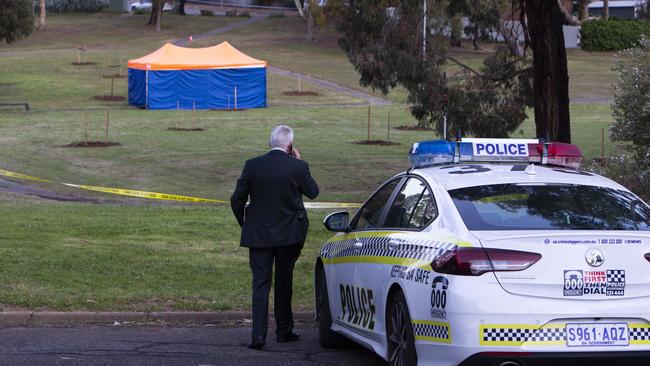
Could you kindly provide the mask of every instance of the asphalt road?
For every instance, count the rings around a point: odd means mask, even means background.
[[[0,365],[116,365],[124,366],[131,365],[199,365],[203,366],[214,365],[356,365],[373,366],[386,364],[381,359],[365,349],[355,347],[332,350],[323,349],[318,346],[316,328],[298,328],[303,337],[298,342],[277,344],[273,336],[269,337],[265,349],[261,351],[250,350],[246,346],[251,328],[243,327],[227,328],[209,327],[183,328],[140,326],[114,327],[60,328],[0,328]]]

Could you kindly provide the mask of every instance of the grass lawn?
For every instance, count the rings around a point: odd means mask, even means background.
[[[221,207],[132,207],[105,205],[30,203],[17,202],[0,205],[0,214],[3,218],[0,245],[2,276],[0,283],[0,307],[4,310],[16,308],[68,310],[76,309],[138,311],[171,310],[223,310],[250,309],[250,276],[248,265],[248,250],[239,246],[238,238],[239,228],[228,209]],[[297,264],[294,288],[296,309],[309,309],[313,308],[313,264],[321,244],[328,234],[320,223],[325,212],[311,211],[311,230],[301,258]]]
[[[320,94],[314,97],[290,97],[283,93],[297,89],[296,80],[268,73],[268,108],[234,112],[204,111],[147,111],[129,107],[125,102],[111,104],[94,100],[93,96],[109,93],[109,82],[100,75],[119,71],[119,67],[107,67],[149,53],[169,41],[217,28],[242,18],[164,16],[163,32],[158,34],[145,25],[146,15],[90,14],[48,16],[48,30],[11,45],[0,45],[0,101],[31,101],[32,111],[0,110],[0,168],[63,182],[125,188],[228,199],[245,160],[266,151],[269,130],[281,122],[295,126],[297,144],[321,187],[323,201],[360,201],[385,178],[407,167],[407,150],[414,141],[436,138],[436,133],[390,130],[390,139],[401,144],[396,146],[366,146],[352,143],[367,138],[367,109],[362,100],[303,83],[306,89]],[[174,309],[211,310],[248,308],[250,302],[247,251],[238,247],[239,229],[226,206],[131,206],[55,203],[0,193],[0,241],[2,276],[0,283],[0,303],[9,308],[151,310]],[[358,76],[336,43],[336,34],[322,30],[315,44],[303,42],[303,21],[294,17],[268,19],[246,28],[195,42],[194,46],[213,45],[225,40],[254,57],[268,60],[271,65],[299,72],[371,93],[358,85]],[[582,100],[571,106],[573,136],[588,160],[600,156],[600,133],[611,121],[610,105],[590,103],[609,98],[609,85],[613,80],[610,54],[592,54],[570,50],[571,95]],[[296,274],[296,305],[311,309],[313,259],[327,235],[320,223],[325,211],[310,211],[312,228]],[[405,92],[398,89],[388,96],[395,104],[372,108],[372,139],[387,139],[387,113],[391,113],[391,126],[415,124],[404,104]],[[64,147],[82,140],[87,117],[89,140],[102,140],[107,109],[110,113],[110,140],[121,143],[118,147],[90,149]],[[453,53],[476,67],[485,53],[457,49]],[[77,44],[88,47],[86,58],[97,65],[74,66]],[[534,123],[529,119],[513,137],[534,135]],[[116,79],[115,94],[127,96],[127,80]],[[203,127],[204,132],[172,132],[167,127]],[[68,190],[61,185],[37,183],[51,190]],[[612,154],[612,144],[606,139],[605,154]]]

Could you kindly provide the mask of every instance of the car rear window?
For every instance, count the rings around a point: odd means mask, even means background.
[[[545,184],[541,185],[519,184],[496,184],[479,186],[450,190],[449,194],[469,230],[637,230],[650,231],[650,208],[629,192],[602,187],[579,185],[565,185]]]

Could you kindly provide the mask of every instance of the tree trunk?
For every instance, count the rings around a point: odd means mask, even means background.
[[[152,3],[152,8],[150,14],[149,20],[147,24],[150,25],[155,25],[157,12],[158,0],[153,0]]]
[[[462,33],[463,31],[462,18],[458,15],[451,18],[450,23],[451,32],[450,37],[450,45],[453,47],[462,47]]]
[[[609,0],[603,0],[602,18],[605,20],[609,20]]]
[[[185,10],[185,6],[186,0],[180,0],[179,3],[178,10],[178,14],[183,16],[186,15]]]
[[[314,36],[314,31],[315,23],[313,14],[310,9],[306,6],[305,12],[306,16],[306,24],[307,28],[306,29],[305,40],[308,41],[313,41],[315,37]],[[306,1],[307,5],[308,1]]]
[[[588,19],[588,8],[589,0],[579,0],[578,5],[578,17],[579,21],[583,21],[587,19]]]
[[[526,23],[530,46],[533,52],[533,69],[534,75],[533,82],[534,104],[536,131],[538,137],[544,137],[549,136],[552,141],[571,143],[569,104],[567,59],[563,31],[564,18],[557,1],[539,0],[525,0],[521,2],[525,7]]]
[[[162,16],[164,4],[164,0],[157,0],[158,5],[156,13],[156,32],[160,32],[161,30]]]
[[[45,0],[39,0],[39,8],[40,10],[39,19],[37,27],[38,30],[44,30],[46,25],[46,11]]]

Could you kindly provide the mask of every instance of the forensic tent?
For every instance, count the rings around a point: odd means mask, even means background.
[[[255,59],[239,51],[227,42],[215,46],[203,48],[191,48],[181,47],[168,43],[152,53],[137,59],[128,60],[128,94],[129,104],[148,109],[242,109],[266,107],[266,61]]]

